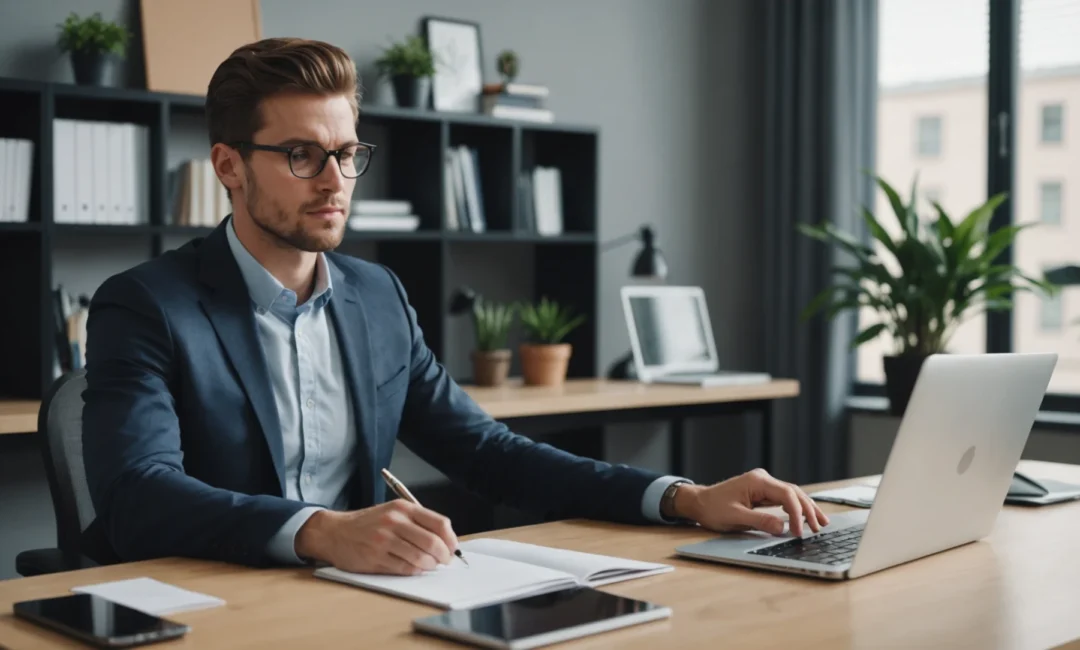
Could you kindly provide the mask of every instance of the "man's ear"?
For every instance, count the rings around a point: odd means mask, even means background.
[[[215,143],[211,150],[211,162],[218,178],[234,197],[242,188],[245,182],[245,168],[238,151],[221,143]]]

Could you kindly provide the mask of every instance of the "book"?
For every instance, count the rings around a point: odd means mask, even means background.
[[[315,576],[452,610],[467,609],[579,586],[595,587],[615,582],[649,576],[674,570],[674,566],[496,539],[474,539],[459,544],[468,565],[455,558],[451,564],[414,576],[351,573],[332,567],[321,567],[314,572]]]
[[[74,587],[71,592],[92,594],[109,601],[121,604],[152,615],[159,616],[221,606],[225,605],[225,601],[217,597],[188,590],[147,577],[136,578]]]

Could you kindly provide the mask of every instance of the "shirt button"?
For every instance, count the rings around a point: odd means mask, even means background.
[[[309,408],[313,408],[314,406],[314,400],[312,399],[308,399],[306,403],[307,407]]]

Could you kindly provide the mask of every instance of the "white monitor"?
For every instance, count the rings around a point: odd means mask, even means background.
[[[630,338],[635,366],[639,379],[646,381],[674,373],[715,373],[719,366],[716,349],[704,293],[700,286],[624,286],[621,291],[622,304]]]

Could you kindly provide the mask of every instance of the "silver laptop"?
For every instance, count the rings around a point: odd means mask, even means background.
[[[721,371],[704,293],[700,286],[623,286],[621,292],[623,310],[630,338],[635,371],[639,380],[648,383],[671,383],[707,386],[767,383],[772,379],[768,373],[756,372]]]
[[[990,533],[1003,503],[1057,361],[1057,354],[935,355],[925,361],[891,450],[871,509],[830,515],[830,524],[815,535],[804,526],[803,537],[762,535],[755,531],[729,535],[676,548],[678,555],[712,561],[832,579],[852,579],[981,539]]]

